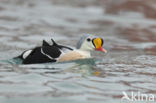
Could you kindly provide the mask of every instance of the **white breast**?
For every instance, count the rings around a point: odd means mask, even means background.
[[[79,50],[73,50],[75,51],[71,51],[60,56],[61,57],[57,60],[60,62],[61,61],[67,61],[79,59],[90,58],[91,56],[90,57],[90,52],[83,51]]]

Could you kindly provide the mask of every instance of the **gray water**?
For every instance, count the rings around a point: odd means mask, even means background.
[[[155,19],[144,16],[143,12],[122,12],[119,14],[113,14],[106,12],[110,4],[118,3],[111,0],[56,0],[0,0],[0,60],[9,60],[23,52],[22,51],[41,45],[43,39],[44,39],[50,42],[51,37],[59,43],[74,47],[82,34],[92,34],[102,36],[104,39],[104,46],[109,53],[105,54],[98,52],[92,52],[93,59],[68,62],[64,63],[28,65],[22,65],[5,62],[0,62],[0,103],[55,103],[99,103],[97,102],[106,103],[127,103],[131,102],[126,100],[122,101],[121,99],[123,95],[122,92],[126,92],[130,96],[131,92],[137,93],[140,92],[146,94],[151,94],[156,96],[156,80],[155,82],[156,74],[156,21]],[[125,0],[117,0],[121,2]],[[141,101],[145,103],[149,101]]]

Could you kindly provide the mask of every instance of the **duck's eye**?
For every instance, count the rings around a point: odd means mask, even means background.
[[[89,42],[92,40],[89,38],[86,40]]]

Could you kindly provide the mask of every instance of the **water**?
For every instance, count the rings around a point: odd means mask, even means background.
[[[146,11],[142,12],[133,10],[132,12],[126,12],[127,8],[123,6],[114,10],[120,9],[122,10],[117,13],[108,12],[115,9],[112,8],[117,6],[110,6],[113,5],[118,5],[123,3],[127,0],[117,0],[121,2],[114,2],[110,0],[98,0],[100,1],[92,0],[41,0],[10,0],[0,0],[0,60],[8,60],[0,63],[0,103],[19,103],[24,102],[29,103],[49,103],[53,102],[60,103],[67,103],[71,102],[78,103],[82,102],[85,103],[93,103],[102,102],[111,103],[130,102],[128,101],[121,101],[123,91],[129,94],[132,92],[139,92],[147,94],[152,94],[156,96],[156,84],[155,80],[156,74],[156,21],[153,17],[147,15]],[[58,42],[66,45],[75,46],[81,34],[88,34],[89,33],[102,36],[105,41],[104,47],[108,50],[107,55],[99,52],[92,52],[93,58],[89,59],[74,61],[62,63],[46,64],[26,65],[16,64],[14,60],[10,60],[19,54],[23,51],[32,48],[41,44],[43,39],[44,39],[50,42],[50,38],[54,39]],[[156,2],[148,2],[148,5],[154,9],[153,4],[156,4]],[[133,7],[128,9],[132,9]]]

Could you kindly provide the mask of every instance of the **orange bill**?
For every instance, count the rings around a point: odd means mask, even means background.
[[[95,50],[102,52],[107,53],[107,49],[106,51],[103,47],[102,49],[103,41],[101,38],[95,38],[94,40],[93,38],[93,43],[95,47]]]

